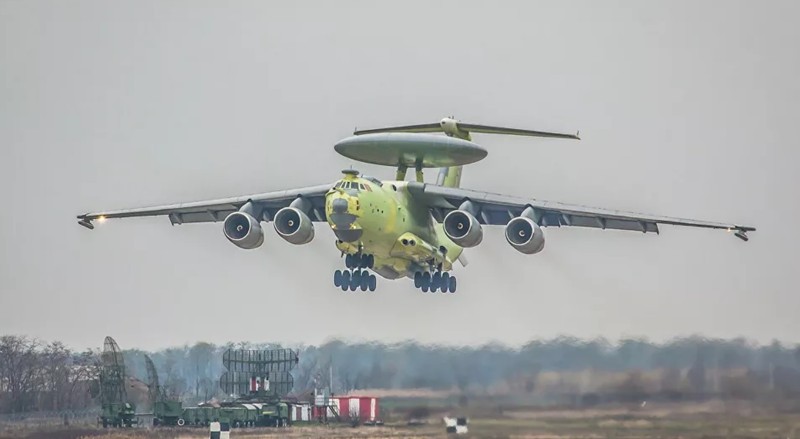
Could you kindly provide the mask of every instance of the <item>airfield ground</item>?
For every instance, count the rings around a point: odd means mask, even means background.
[[[800,438],[800,412],[788,413],[764,410],[754,406],[738,407],[721,411],[703,406],[676,405],[668,407],[655,407],[651,410],[609,409],[585,410],[506,410],[502,416],[477,416],[470,419],[469,437],[525,438],[766,438]],[[279,429],[264,428],[232,431],[231,437],[252,439],[284,437],[291,438],[310,437],[359,438],[402,437],[446,437],[444,426],[439,418],[432,416],[426,425],[409,427],[405,422],[393,422],[381,427],[362,427],[310,425]],[[188,429],[137,429],[125,431],[99,429],[95,427],[51,428],[28,429],[8,426],[0,428],[0,437],[34,439],[72,439],[98,437],[113,439],[197,439],[209,437],[207,431]]]

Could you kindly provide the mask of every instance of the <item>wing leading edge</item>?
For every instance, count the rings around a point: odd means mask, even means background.
[[[310,187],[270,192],[266,193],[212,200],[129,209],[104,211],[88,213],[77,216],[79,224],[93,230],[92,221],[114,218],[122,218],[156,216],[167,216],[172,224],[215,222],[224,220],[227,215],[238,210],[247,203],[251,202],[257,210],[261,212],[261,219],[268,221],[272,219],[276,212],[280,209],[287,206],[298,198],[302,198],[310,202],[309,217],[314,221],[325,221],[324,196],[330,188],[329,184]]]
[[[728,223],[721,223],[651,215],[539,200],[513,197],[485,192],[456,188],[452,188],[413,182],[409,184],[409,191],[416,197],[425,201],[430,207],[437,220],[441,221],[447,212],[457,209],[468,199],[477,209],[477,218],[480,223],[490,225],[505,225],[513,218],[519,216],[528,208],[540,226],[571,226],[659,233],[658,224],[697,227],[733,231],[741,240],[748,241],[747,232],[756,230],[754,227]]]

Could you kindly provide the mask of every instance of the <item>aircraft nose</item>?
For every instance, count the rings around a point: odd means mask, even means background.
[[[345,199],[340,198],[334,199],[331,204],[331,208],[333,213],[347,213],[348,207],[348,203]]]

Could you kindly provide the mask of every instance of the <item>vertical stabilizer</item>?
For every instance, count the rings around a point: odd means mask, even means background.
[[[452,166],[454,167],[441,168],[438,175],[437,180],[437,185],[448,187],[456,188],[460,186],[462,171],[464,166]]]

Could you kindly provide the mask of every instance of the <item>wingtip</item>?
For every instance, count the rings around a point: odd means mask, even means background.
[[[756,229],[753,227],[743,226],[739,226],[735,228],[734,236],[735,236],[745,242],[749,242],[749,236],[748,238],[747,232],[755,231]]]
[[[91,222],[91,221],[84,219],[80,219],[78,222],[78,224],[90,230],[94,230],[94,226]]]

